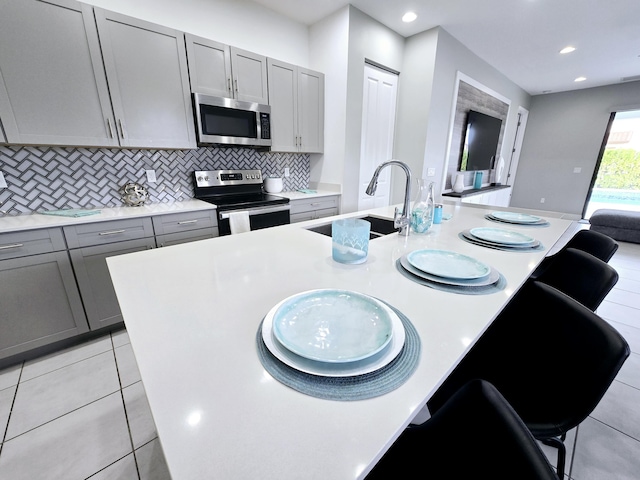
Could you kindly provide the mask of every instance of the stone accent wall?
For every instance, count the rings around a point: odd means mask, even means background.
[[[459,84],[451,143],[449,154],[445,190],[452,189],[451,178],[453,174],[459,171],[460,160],[464,138],[464,132],[468,113],[471,109],[503,120],[497,149],[498,154],[501,150],[505,126],[510,105],[460,79]],[[465,187],[473,185],[475,172],[465,172]],[[486,169],[483,174],[483,183],[488,183],[490,171]]]

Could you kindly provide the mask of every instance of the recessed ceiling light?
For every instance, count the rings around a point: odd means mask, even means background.
[[[577,82],[581,82],[586,80],[586,77],[582,76],[578,77],[573,81]]]
[[[575,47],[569,46],[568,46],[564,48],[558,53],[563,54],[570,53],[576,50]]]
[[[412,22],[417,19],[417,14],[413,12],[406,12],[402,18],[402,20],[403,22],[408,23]]]

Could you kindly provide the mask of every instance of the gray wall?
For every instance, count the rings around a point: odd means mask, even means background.
[[[357,210],[361,143],[364,66],[367,59],[397,71],[401,71],[404,48],[404,38],[352,6],[347,6],[312,27],[310,35],[311,52],[313,59],[312,68],[325,72],[325,155],[311,155],[311,182],[338,183],[342,184],[341,211],[345,213]]]
[[[531,97],[530,112],[510,206],[561,212],[580,217],[584,206],[611,111],[640,108],[640,81],[622,84]],[[575,167],[582,169],[580,173],[573,173]],[[544,203],[540,202],[541,198],[545,199]]]
[[[455,104],[454,96],[457,72],[462,73],[511,101],[503,135],[502,154],[507,163],[510,157],[506,154],[513,145],[516,129],[518,105],[528,109],[530,98],[528,94],[498,71],[477,56],[443,29],[439,27],[406,39],[403,73],[411,73],[410,82],[401,76],[398,122],[402,127],[397,133],[395,150],[399,159],[409,162],[416,178],[426,177],[428,167],[436,170],[435,177],[427,177],[435,182],[437,195],[445,188],[443,182],[447,170],[451,123]],[[397,203],[401,201],[399,182],[395,181],[392,200]]]

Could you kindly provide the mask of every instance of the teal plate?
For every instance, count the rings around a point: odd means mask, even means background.
[[[508,222],[518,224],[530,224],[540,222],[542,219],[539,217],[531,215],[514,212],[500,211],[495,211],[491,213],[491,216],[497,219]]]
[[[490,267],[479,261],[471,257],[450,251],[440,250],[424,249],[413,251],[407,255],[407,261],[414,267],[422,271],[436,276],[462,280],[467,280],[483,278],[491,272]]]
[[[321,362],[343,363],[359,361],[380,352],[391,341],[393,329],[389,310],[379,301],[366,295],[346,290],[321,289],[300,293],[284,301],[273,315],[273,334],[279,343],[292,352],[302,357]]]
[[[478,228],[473,228],[469,231],[472,236],[485,241],[501,245],[516,245],[521,246],[534,244],[535,239],[531,237],[518,232],[499,228],[489,228],[482,227]]]

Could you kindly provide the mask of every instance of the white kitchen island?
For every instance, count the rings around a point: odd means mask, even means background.
[[[213,479],[358,479],[366,475],[512,295],[559,239],[571,231],[572,221],[542,214],[551,224],[544,228],[501,225],[537,238],[545,247],[545,251],[507,252],[473,245],[458,238],[460,231],[478,226],[501,227],[483,217],[489,210],[472,206],[445,205],[445,213],[453,213],[452,219],[434,227],[428,235],[390,235],[370,241],[368,262],[360,265],[341,265],[331,259],[331,238],[304,228],[329,222],[323,219],[109,258],[108,263],[172,480]],[[378,297],[408,316],[420,336],[421,352],[418,368],[408,381],[390,393],[366,400],[352,401],[323,400],[296,391],[275,380],[259,362],[255,335],[265,314],[279,301],[298,292],[320,288],[353,290]],[[445,249],[469,255],[499,270],[508,281],[505,290],[487,295],[465,295],[444,292],[414,283],[396,271],[396,260],[404,254],[419,248]],[[391,219],[393,207],[366,212]],[[362,216],[363,212],[338,217]]]

